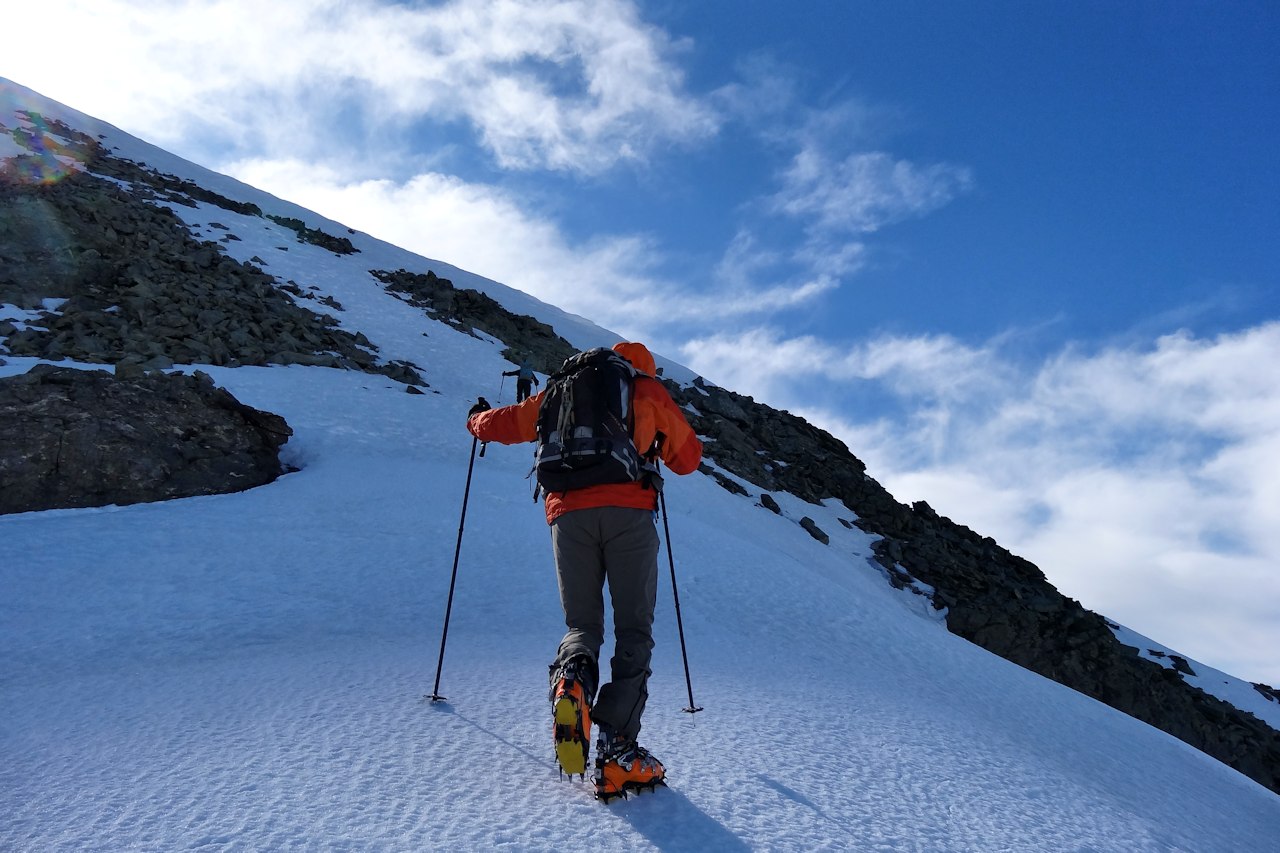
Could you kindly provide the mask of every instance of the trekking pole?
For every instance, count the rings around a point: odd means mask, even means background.
[[[437,668],[433,690],[429,697],[432,702],[442,701],[446,698],[438,693],[439,686],[455,587],[470,487],[479,439],[473,436],[470,460],[468,468],[464,493],[451,579],[448,596],[441,643]],[[483,456],[483,444],[479,455]]]
[[[497,399],[500,405],[501,404],[504,386],[505,386],[505,373],[504,373],[501,380],[499,393]]]
[[[674,559],[671,548],[671,539],[668,522],[664,491],[660,490],[658,495],[667,547],[676,615],[689,700],[689,706],[683,709],[686,713],[695,713],[704,709],[695,705],[692,690],[690,673],[682,624],[682,619],[675,574]]]

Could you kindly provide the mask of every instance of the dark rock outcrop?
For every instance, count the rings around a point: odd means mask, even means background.
[[[242,204],[110,155],[93,139],[60,125],[56,134],[70,142],[19,134],[38,153],[55,147],[59,155],[80,159],[89,171],[75,171],[52,184],[26,181],[19,157],[0,172],[0,301],[42,312],[42,320],[7,335],[6,346],[12,355],[108,364],[131,360],[161,369],[178,362],[223,365],[303,364],[367,371],[419,386],[427,384],[413,364],[379,362],[375,346],[362,335],[343,331],[334,317],[299,306],[263,268],[231,259],[218,242],[198,241],[171,210],[152,201],[193,205],[192,196],[241,213],[257,213],[256,206]],[[309,242],[321,241],[320,233],[297,223]],[[64,300],[55,311],[43,309],[47,299]],[[336,252],[346,238],[328,238]],[[310,296],[294,283],[294,295]]]
[[[201,373],[190,376],[154,372],[125,380],[104,372],[38,365],[25,374],[0,380],[0,513],[133,503],[240,491],[274,481],[283,471],[277,452],[293,432],[281,417],[244,405]]]
[[[829,498],[883,490],[865,475],[865,468],[839,440],[794,415],[758,403],[750,397],[719,388],[698,378],[689,388],[667,380],[666,386],[676,403],[684,410],[697,433],[707,439],[707,452],[720,466],[767,491],[787,491],[813,503]]]
[[[296,218],[267,215],[269,219],[295,232],[301,242],[319,246],[339,255],[359,253],[358,249],[354,247],[349,238],[343,237],[336,237],[321,230],[308,227],[304,222]]]
[[[552,327],[530,316],[513,314],[487,295],[475,290],[456,288],[450,280],[439,277],[432,271],[419,275],[402,269],[394,271],[372,270],[372,274],[383,283],[388,292],[421,309],[429,316],[447,323],[468,335],[480,331],[509,345],[503,354],[515,364],[526,355],[537,372],[552,374],[578,350],[557,334]]]
[[[830,538],[828,534],[822,530],[812,518],[805,516],[799,521],[800,526],[816,540],[825,545],[830,545]]]
[[[722,488],[734,494],[741,496],[749,496],[749,491],[736,481],[726,476],[712,467],[704,463],[699,466],[699,472],[714,479]]]

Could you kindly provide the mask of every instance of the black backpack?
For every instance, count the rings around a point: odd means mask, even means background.
[[[540,406],[537,423],[538,440],[534,466],[538,483],[545,492],[562,492],[596,485],[646,480],[653,468],[642,459],[632,440],[633,417],[632,402],[636,371],[626,359],[609,349],[597,348],[570,357],[548,380]]]

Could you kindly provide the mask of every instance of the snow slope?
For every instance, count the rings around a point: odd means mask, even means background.
[[[784,516],[775,516],[699,475],[670,479],[667,502],[697,714],[690,715],[664,555],[651,697],[642,739],[668,766],[670,788],[603,807],[582,783],[559,780],[550,744],[545,667],[562,633],[546,524],[528,489],[529,447],[493,447],[476,460],[441,683],[447,703],[426,702],[434,678],[471,442],[461,423],[475,395],[498,398],[501,345],[459,333],[387,294],[364,271],[370,268],[430,269],[472,287],[465,275],[355,234],[361,254],[341,257],[301,243],[268,221],[212,208],[175,208],[201,234],[216,221],[242,238],[227,250],[343,303],[342,325],[370,336],[387,359],[413,360],[436,392],[416,397],[383,377],[300,366],[204,370],[246,403],[282,414],[296,430],[284,456],[301,470],[248,493],[121,507],[0,516],[0,850],[516,850],[1233,851],[1274,849],[1280,833],[1280,797],[1171,737],[949,635],[922,597],[892,589],[869,559],[871,538],[838,522],[849,511],[781,497]],[[489,282],[485,288],[508,307],[546,319],[577,345],[612,341],[609,333]],[[810,514],[833,539],[823,547],[794,522]],[[9,357],[0,377],[26,372],[35,361]],[[248,201],[242,187],[208,180],[209,188]],[[282,202],[260,203],[271,212],[294,216]]]

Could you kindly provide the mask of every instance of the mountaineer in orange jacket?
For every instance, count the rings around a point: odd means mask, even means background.
[[[653,645],[652,627],[656,602],[659,538],[654,524],[659,494],[648,481],[600,484],[546,495],[545,502],[567,631],[550,668],[556,752],[564,773],[585,775],[592,719],[600,729],[594,777],[597,797],[608,799],[632,788],[659,785],[665,776],[662,764],[636,743],[645,704]],[[698,469],[702,445],[656,375],[654,358],[643,344],[625,341],[612,348],[636,369],[631,405],[633,443],[643,457],[655,452],[672,472],[683,475]],[[471,414],[466,427],[479,440],[511,444],[538,440],[538,414],[546,389],[520,403]],[[610,681],[595,691],[599,676],[598,655],[604,640],[605,618],[602,590],[607,580],[610,590],[615,638]]]

